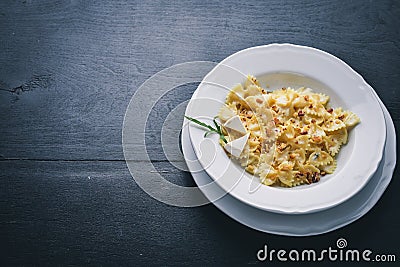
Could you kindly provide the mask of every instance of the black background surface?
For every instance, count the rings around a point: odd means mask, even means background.
[[[334,245],[339,237],[347,238],[349,248],[370,249],[377,253],[396,254],[399,261],[399,172],[395,171],[392,182],[377,205],[363,218],[339,230],[319,236],[295,238],[261,233],[235,222],[212,205],[196,208],[180,208],[168,206],[151,198],[136,185],[127,168],[121,147],[121,131],[125,110],[136,89],[153,74],[174,64],[199,60],[219,62],[227,56],[244,48],[276,42],[285,42],[316,47],[339,57],[358,71],[376,91],[390,112],[398,132],[400,109],[400,1],[228,1],[60,1],[3,1],[0,6],[0,265],[240,265],[257,263],[256,252],[266,244],[273,249],[312,248],[319,250]],[[147,132],[156,141],[149,149],[156,166],[170,180],[183,185],[194,185],[191,175],[175,168],[163,157],[159,144],[159,128],[153,127]],[[193,84],[178,88],[176,94],[162,99],[149,118],[154,125],[161,125],[166,106],[169,110],[190,97],[197,85]]]

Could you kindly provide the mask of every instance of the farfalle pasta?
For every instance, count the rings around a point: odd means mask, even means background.
[[[328,106],[329,96],[314,92],[309,88],[284,88],[270,92],[261,87],[256,78],[249,75],[244,85],[236,85],[228,94],[226,100],[218,115],[222,125],[237,115],[246,130],[246,142],[240,155],[235,156],[228,154],[240,162],[246,171],[259,177],[261,182],[266,185],[274,185],[288,187],[318,182],[321,176],[333,173],[337,167],[336,157],[340,150],[341,146],[347,143],[349,130],[361,121],[359,117],[350,111],[346,111],[341,108],[332,108]],[[223,134],[228,142],[233,141],[239,136],[232,134],[222,127]]]

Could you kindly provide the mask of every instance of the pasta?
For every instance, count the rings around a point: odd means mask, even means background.
[[[350,111],[346,111],[339,107],[334,109],[328,106],[329,96],[314,92],[309,88],[299,88],[295,90],[291,88],[284,88],[270,92],[261,87],[256,78],[249,75],[244,85],[237,85],[228,93],[225,104],[221,109],[218,116],[222,124],[235,116],[239,116],[241,122],[245,128],[249,137],[239,157],[232,156],[250,173],[259,177],[261,182],[266,185],[274,185],[288,187],[318,182],[320,177],[334,172],[337,165],[335,157],[339,152],[342,145],[347,143],[348,131],[360,122],[359,117]],[[239,137],[230,134],[222,126],[223,134],[227,140],[231,141]]]

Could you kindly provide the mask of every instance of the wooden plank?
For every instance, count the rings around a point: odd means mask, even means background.
[[[377,1],[288,0],[252,1],[111,1],[99,3],[90,1],[0,1],[0,246],[1,252],[0,265],[203,265],[238,265],[258,263],[255,253],[266,244],[274,249],[309,248],[323,249],[334,246],[339,237],[347,238],[350,248],[371,249],[378,253],[397,253],[400,220],[395,211],[398,203],[399,171],[395,172],[393,181],[376,207],[360,220],[342,229],[321,236],[305,238],[291,238],[260,233],[233,221],[211,205],[199,208],[181,208],[171,207],[154,200],[140,189],[133,180],[124,161],[121,136],[123,119],[127,105],[137,88],[155,73],[175,64],[197,60],[220,61],[231,54],[245,48],[276,42],[286,42],[315,47],[333,54],[347,62],[374,87],[394,118],[397,132],[400,124],[400,96],[398,88],[400,77],[400,1]],[[161,146],[160,131],[163,121],[173,108],[190,97],[197,85],[192,84],[177,88],[162,98],[152,111],[146,131],[147,151],[157,170],[170,181],[185,186],[194,186],[191,176],[168,163]],[[128,149],[142,148],[142,142],[133,142]],[[176,150],[171,159],[181,162],[180,152]],[[146,156],[132,159],[145,164]]]
[[[0,230],[2,254],[0,261],[3,265],[39,265],[46,264],[81,265],[87,264],[96,265],[185,265],[196,263],[200,265],[241,264],[257,263],[256,254],[266,243],[272,248],[308,248],[322,249],[330,246],[334,247],[337,238],[344,237],[352,248],[363,249],[367,248],[377,252],[395,253],[400,218],[392,215],[397,206],[397,196],[395,192],[399,185],[399,180],[394,180],[381,200],[373,210],[360,220],[343,229],[321,236],[305,238],[291,238],[260,233],[235,222],[211,205],[198,208],[179,208],[168,206],[153,199],[142,191],[132,179],[124,162],[114,161],[27,161],[0,161]],[[171,167],[166,163],[157,163],[159,168],[167,179],[190,187],[191,176]]]
[[[121,144],[121,129],[125,110],[134,92],[145,80],[158,71],[177,63],[196,60],[219,61],[242,48],[274,42],[290,42],[317,47],[340,57],[362,74],[375,88],[397,122],[400,117],[399,96],[395,88],[400,75],[399,31],[398,3],[386,1],[374,4],[355,1],[346,4],[333,1],[320,1],[313,3],[306,1],[274,1],[246,3],[235,1],[229,4],[215,3],[131,3],[124,1],[118,4],[98,5],[87,3],[56,1],[28,1],[24,3],[1,3],[0,30],[2,37],[0,59],[0,101],[0,153],[3,158],[64,159],[123,159]],[[160,106],[172,107],[179,102],[166,99]],[[182,95],[187,100],[193,92],[193,87]],[[46,80],[43,84],[32,86],[38,79]],[[21,86],[29,91],[14,91]]]

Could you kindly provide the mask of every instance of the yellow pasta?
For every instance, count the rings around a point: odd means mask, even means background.
[[[218,114],[220,121],[224,123],[235,116],[239,116],[241,122],[249,135],[245,148],[237,159],[247,172],[259,177],[262,184],[289,187],[318,182],[321,176],[333,173],[337,166],[335,157],[339,152],[341,146],[347,143],[348,131],[360,122],[359,116],[349,111],[345,111],[341,108],[328,108],[329,96],[314,92],[309,88],[302,87],[295,90],[291,88],[284,88],[268,93],[260,84],[254,76],[249,76],[244,85],[237,85],[229,92],[225,103]],[[228,131],[223,130],[226,139],[231,140],[237,137],[228,135]]]

